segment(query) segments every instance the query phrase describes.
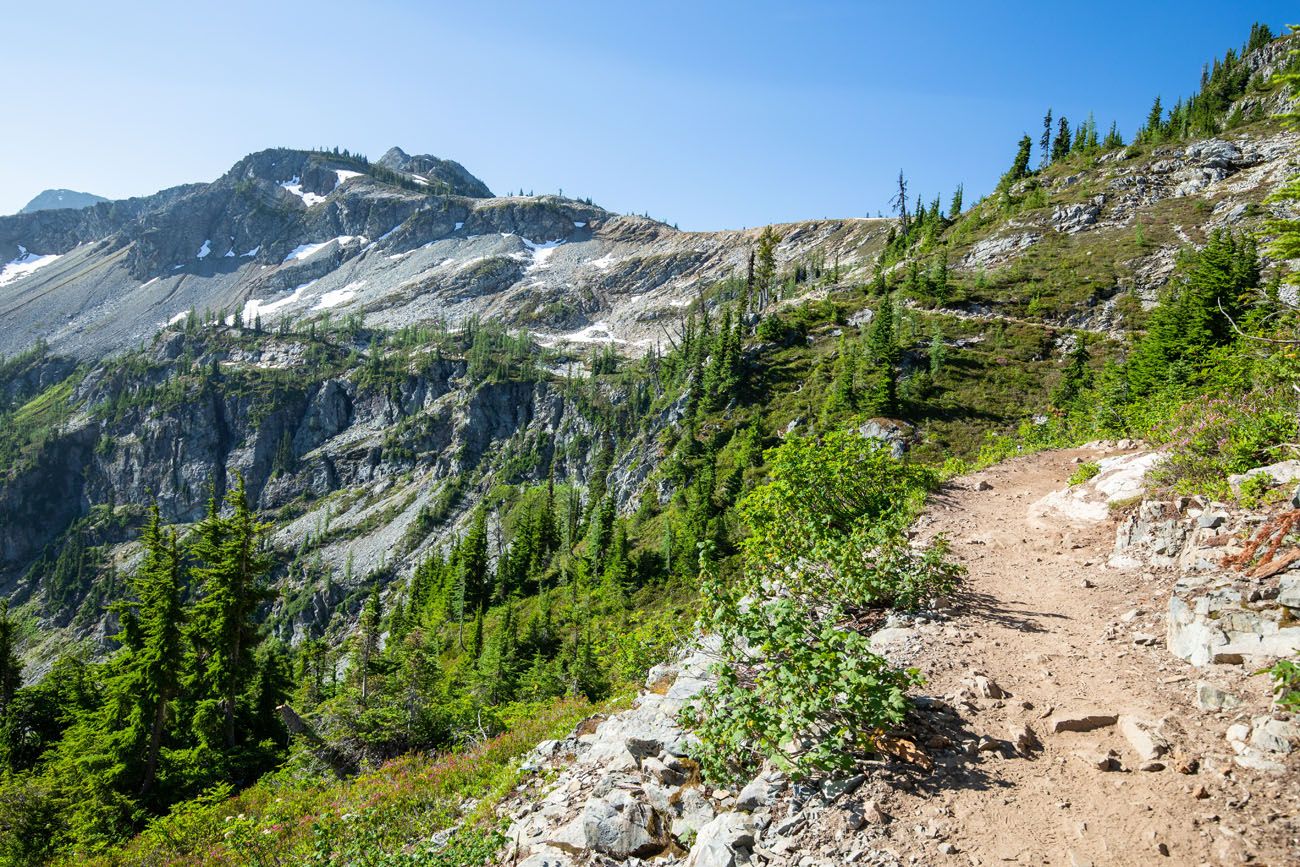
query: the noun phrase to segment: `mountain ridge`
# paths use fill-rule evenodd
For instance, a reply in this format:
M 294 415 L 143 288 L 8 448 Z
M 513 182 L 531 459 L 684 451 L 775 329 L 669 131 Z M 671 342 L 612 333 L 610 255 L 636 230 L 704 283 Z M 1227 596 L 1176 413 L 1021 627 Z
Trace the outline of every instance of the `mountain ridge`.
M 59 188 L 45 190 L 38 194 L 19 210 L 18 214 L 25 214 L 45 210 L 53 210 L 66 209 L 79 210 L 100 203 L 110 201 L 107 198 L 90 193 Z

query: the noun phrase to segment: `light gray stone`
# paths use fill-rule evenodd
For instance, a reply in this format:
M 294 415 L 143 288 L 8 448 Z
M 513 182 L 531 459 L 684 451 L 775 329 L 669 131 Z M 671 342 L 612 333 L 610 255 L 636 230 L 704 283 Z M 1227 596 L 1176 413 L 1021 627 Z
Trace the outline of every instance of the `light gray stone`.
M 1242 702 L 1235 696 L 1222 690 L 1210 683 L 1203 681 L 1196 683 L 1196 705 L 1199 710 L 1212 711 L 1229 710 L 1239 706 Z
M 1254 747 L 1271 753 L 1289 754 L 1294 748 L 1295 743 L 1300 740 L 1300 727 L 1294 723 L 1277 720 L 1270 717 L 1255 718 L 1250 735 L 1250 744 Z
M 602 796 L 590 798 L 584 808 L 581 820 L 587 848 L 621 860 L 634 856 L 646 857 L 660 853 L 667 847 L 667 828 L 662 816 L 650 806 L 623 789 L 616 788 Z
M 826 779 L 821 786 L 821 793 L 828 803 L 833 802 L 839 798 L 852 793 L 862 786 L 866 779 L 865 775 L 859 774 L 847 778 L 837 779 Z
M 785 785 L 785 780 L 781 776 L 764 772 L 749 782 L 737 795 L 736 806 L 738 810 L 751 812 L 761 807 L 770 805 Z
M 1118 725 L 1121 734 L 1126 738 L 1134 752 L 1142 762 L 1152 762 L 1166 754 L 1170 750 L 1170 745 L 1166 738 L 1156 731 L 1156 724 L 1132 716 L 1124 715 L 1119 718 Z
M 747 814 L 733 812 L 721 814 L 700 829 L 685 863 L 687 867 L 734 867 L 739 864 L 749 864 L 749 855 L 754 843 L 754 830 L 752 821 Z
M 1300 575 L 1284 575 L 1279 582 L 1279 592 L 1277 598 L 1278 604 L 1294 609 L 1300 609 Z
M 1028 723 L 1012 723 L 1008 727 L 1009 739 L 1020 754 L 1027 755 L 1042 748 L 1041 742 L 1033 728 Z
M 1202 529 L 1216 529 L 1222 526 L 1226 519 L 1224 515 L 1207 513 L 1200 515 L 1197 519 L 1197 526 Z
M 1234 493 L 1240 493 L 1242 484 L 1249 478 L 1258 475 L 1266 475 L 1271 479 L 1273 484 L 1290 484 L 1300 481 L 1300 460 L 1293 459 L 1255 468 L 1242 473 L 1228 476 L 1228 482 Z

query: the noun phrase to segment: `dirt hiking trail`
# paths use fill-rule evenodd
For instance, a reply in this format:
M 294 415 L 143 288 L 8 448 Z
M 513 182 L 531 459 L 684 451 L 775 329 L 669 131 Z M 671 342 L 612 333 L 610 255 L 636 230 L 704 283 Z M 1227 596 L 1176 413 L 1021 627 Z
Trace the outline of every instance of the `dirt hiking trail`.
M 913 835 L 891 834 L 902 858 L 921 863 L 1114 865 L 1119 864 L 1300 864 L 1295 808 L 1298 795 L 1295 776 L 1258 774 L 1234 766 L 1222 737 L 1226 719 L 1196 710 L 1193 698 L 1199 671 L 1166 651 L 1163 620 L 1173 576 L 1107 566 L 1115 539 L 1115 518 L 1089 524 L 1036 516 L 1031 506 L 1051 492 L 1063 489 L 1080 462 L 1120 453 L 1092 448 L 1027 455 L 952 482 L 934 496 L 916 528 L 920 539 L 942 533 L 969 572 L 950 619 L 905 630 L 888 655 L 919 668 L 927 677 L 926 694 L 940 696 L 959 713 L 967 742 L 965 750 L 944 749 L 945 734 L 937 730 L 926 745 L 937 763 L 932 780 L 905 787 L 894 800 L 895 822 L 913 827 Z M 1258 706 L 1268 701 L 1268 682 L 1264 677 L 1245 677 L 1237 690 Z

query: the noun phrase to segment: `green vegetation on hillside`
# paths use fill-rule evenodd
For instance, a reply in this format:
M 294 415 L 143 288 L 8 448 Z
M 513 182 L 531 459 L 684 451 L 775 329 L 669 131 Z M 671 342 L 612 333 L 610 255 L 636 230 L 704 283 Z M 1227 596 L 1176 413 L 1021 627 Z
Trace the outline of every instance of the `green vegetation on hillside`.
M 1290 455 L 1298 436 L 1292 388 L 1300 373 L 1300 320 L 1280 275 L 1263 276 L 1256 238 L 1219 230 L 1183 252 L 1167 292 L 1152 310 L 1120 310 L 1128 339 L 1053 324 L 1102 300 L 1150 243 L 1170 244 L 1191 202 L 1160 201 L 1128 237 L 1052 234 L 997 271 L 958 273 L 952 263 L 996 227 L 1079 199 L 1054 185 L 1124 145 L 1120 135 L 1046 115 L 1039 144 L 1024 135 L 996 193 L 968 208 L 958 187 L 945 214 L 938 197 L 912 202 L 900 175 L 898 216 L 866 285 L 843 285 L 840 268 L 813 255 L 778 269 L 779 233 L 769 227 L 759 238 L 746 273 L 701 291 L 667 350 L 636 359 L 594 351 L 588 378 L 551 373 L 570 359 L 488 321 L 381 332 L 352 319 L 221 328 L 222 312 L 190 316 L 178 358 L 141 351 L 48 382 L 31 371 L 50 360 L 44 347 L 0 365 L 0 475 L 17 479 L 62 443 L 71 418 L 84 412 L 100 426 L 96 455 L 111 456 L 121 433 L 221 398 L 255 427 L 304 402 L 325 379 L 347 378 L 363 396 L 387 399 L 395 417 L 379 450 L 395 476 L 408 480 L 429 463 L 441 418 L 405 404 L 409 384 L 422 378 L 466 391 L 550 388 L 584 423 L 563 451 L 550 433 L 519 433 L 470 471 L 442 478 L 392 551 L 413 567 L 335 576 L 320 560 L 325 545 L 362 537 L 414 507 L 414 493 L 350 488 L 299 497 L 266 515 L 284 524 L 318 507 L 327 517 L 293 550 L 275 550 L 239 487 L 192 527 L 164 527 L 156 510 L 102 502 L 69 525 L 23 577 L 44 608 L 0 609 L 0 863 L 475 865 L 489 860 L 499 841 L 491 807 L 519 779 L 518 756 L 613 701 L 690 635 L 696 614 L 723 639 L 722 685 L 692 709 L 708 777 L 730 781 L 769 759 L 796 775 L 850 764 L 880 746 L 903 717 L 916 676 L 871 653 L 868 636 L 890 609 L 918 609 L 958 581 L 941 542 L 914 549 L 904 530 L 945 463 L 1103 437 L 1136 436 L 1173 447 L 1163 480 L 1174 489 L 1226 495 L 1224 475 Z M 1258 120 L 1230 109 L 1239 96 L 1264 87 L 1231 51 L 1169 115 L 1155 110 L 1133 151 Z M 96 662 L 81 648 L 63 655 L 40 681 L 22 684 L 18 655 L 33 617 L 86 626 L 112 600 L 110 654 Z M 856 432 L 878 416 L 914 425 L 920 436 L 904 460 Z M 328 628 L 316 623 L 293 648 L 276 640 L 319 595 L 339 614 Z M 1271 220 L 1264 243 L 1275 259 L 1300 256 L 1297 221 Z M 290 346 L 302 363 L 282 368 L 231 361 Z M 274 439 L 274 479 L 297 471 L 288 430 Z M 362 503 L 369 511 L 355 522 L 330 526 L 329 510 Z M 138 561 L 107 555 L 138 527 Z M 454 518 L 461 532 L 445 545 L 428 544 Z M 561 472 L 567 459 L 586 468 L 585 484 Z M 364 158 L 332 151 L 328 158 L 365 166 Z M 818 746 L 803 751 L 801 734 L 818 730 Z M 1021 437 L 982 445 L 1019 425 Z M 1296 180 L 1277 199 L 1300 200 Z M 1246 51 L 1272 38 L 1257 28 Z

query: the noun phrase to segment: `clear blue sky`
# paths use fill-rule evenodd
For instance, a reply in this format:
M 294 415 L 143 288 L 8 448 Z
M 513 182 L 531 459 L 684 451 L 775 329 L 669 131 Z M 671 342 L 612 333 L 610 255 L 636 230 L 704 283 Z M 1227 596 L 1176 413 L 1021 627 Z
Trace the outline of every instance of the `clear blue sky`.
M 5 83 L 0 145 L 0 213 L 12 213 L 44 187 L 68 187 L 118 198 L 218 176 L 243 154 L 270 146 L 341 145 L 377 157 L 390 146 L 457 159 L 495 190 L 566 191 L 618 211 L 644 212 L 691 229 L 730 228 L 803 218 L 866 215 L 886 208 L 900 166 L 926 198 L 964 182 L 969 196 L 987 191 L 1011 159 L 1021 132 L 1035 136 L 1047 106 L 1077 121 L 1093 109 L 1102 128 L 1115 118 L 1129 137 L 1158 91 L 1169 101 L 1192 90 L 1203 62 L 1244 41 L 1254 19 L 1278 29 L 1300 17 L 1295 3 L 1212 0 L 1009 4 L 958 2 L 547 2 L 331 2 L 24 2 L 6 9 L 0 79 Z

